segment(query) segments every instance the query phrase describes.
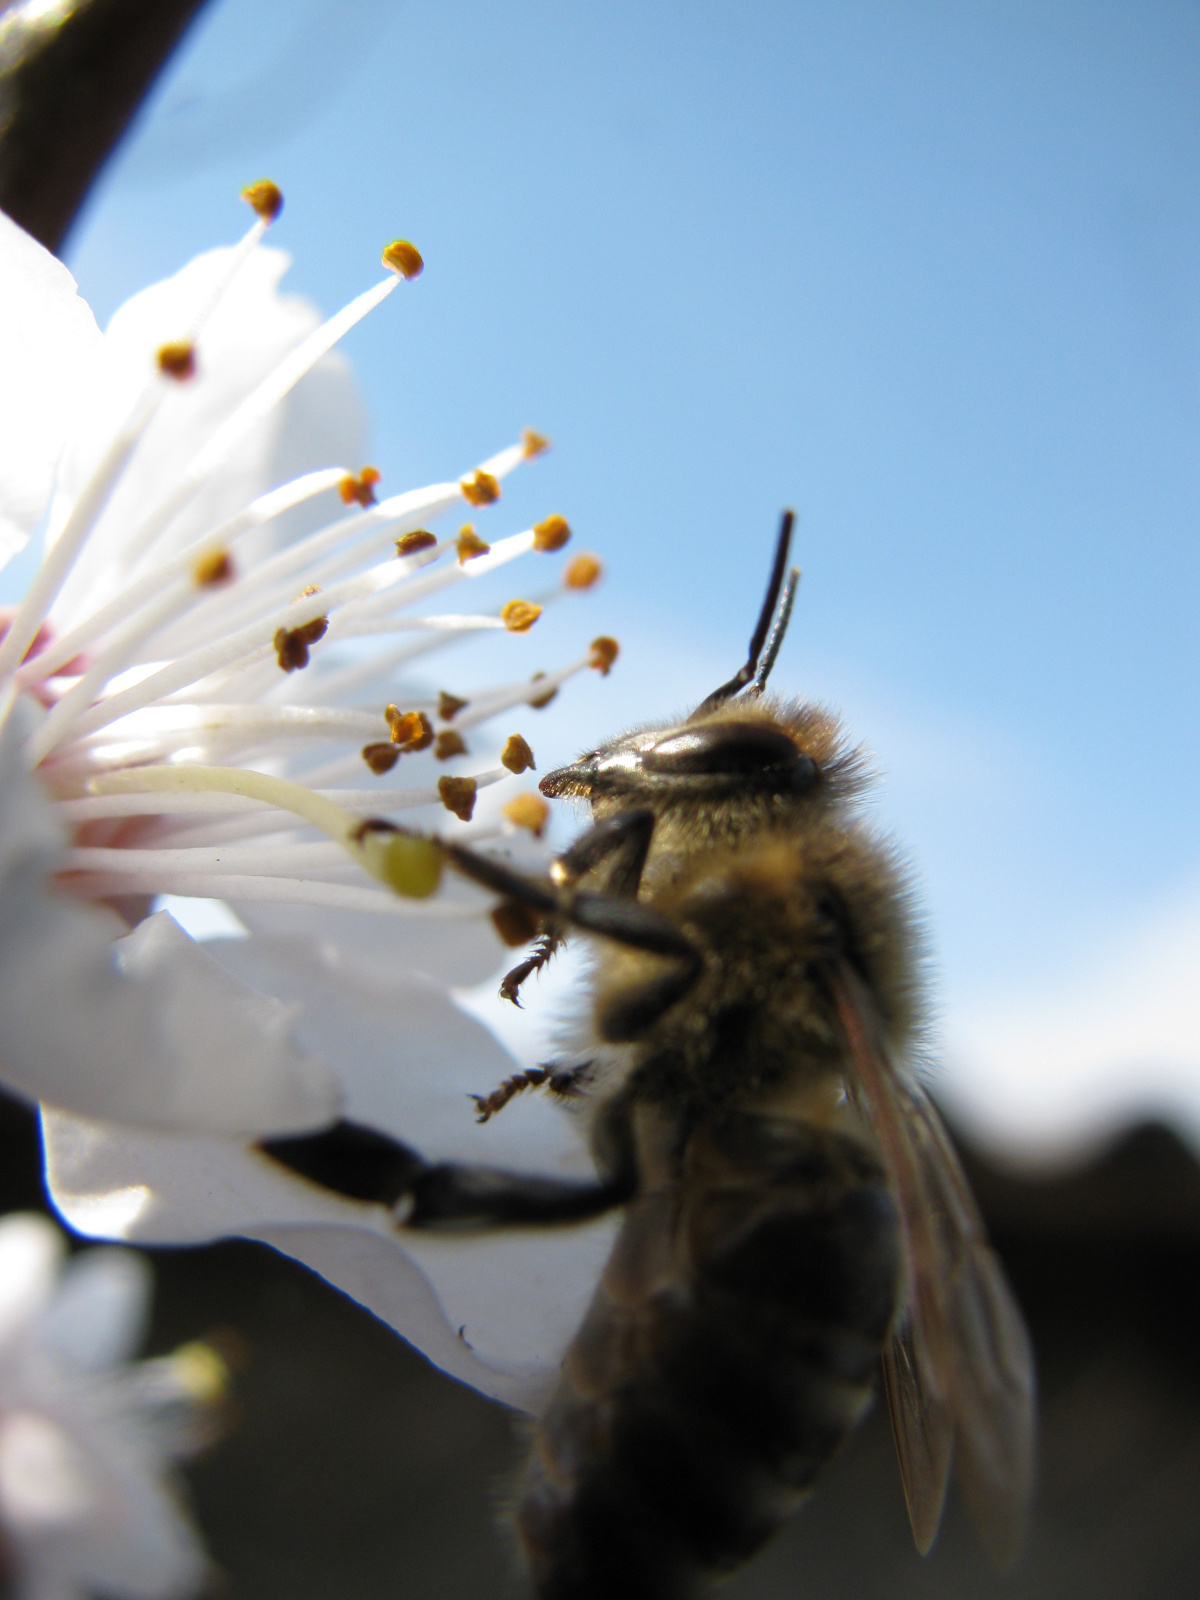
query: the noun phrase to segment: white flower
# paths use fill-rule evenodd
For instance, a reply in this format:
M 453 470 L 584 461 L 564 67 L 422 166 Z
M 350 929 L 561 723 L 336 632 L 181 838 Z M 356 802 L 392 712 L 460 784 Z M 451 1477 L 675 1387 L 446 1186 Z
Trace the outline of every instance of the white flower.
M 148 1600 L 194 1594 L 205 1581 L 207 1566 L 200 1543 L 173 1492 L 168 1465 L 204 1443 L 211 1430 L 205 1411 L 219 1396 L 224 1375 L 218 1358 L 204 1346 L 185 1347 L 173 1357 L 128 1365 L 142 1338 L 150 1290 L 150 1271 L 133 1251 L 95 1249 L 64 1263 L 62 1237 L 48 1221 L 35 1215 L 10 1215 L 0 1221 L 0 1529 L 23 1600 L 67 1600 L 97 1593 Z
M 545 1325 L 495 1322 L 489 1285 L 512 1251 L 490 1247 L 482 1275 L 464 1269 L 474 1248 L 399 1239 L 385 1210 L 335 1199 L 268 1162 L 250 1141 L 328 1124 L 339 1112 L 440 1156 L 511 1161 L 521 1116 L 498 1133 L 476 1128 L 466 1091 L 489 1090 L 517 1065 L 448 993 L 494 972 L 505 955 L 483 895 L 458 882 L 416 902 L 435 887 L 436 851 L 360 828 L 362 818 L 394 817 L 526 851 L 545 812 L 539 799 L 499 788 L 530 759 L 520 736 L 471 752 L 480 724 L 543 704 L 571 674 L 611 663 L 610 640 L 546 676 L 519 667 L 508 682 L 422 686 L 403 675 L 431 651 L 469 635 L 496 634 L 515 652 L 543 607 L 596 579 L 598 562 L 580 556 L 534 601 L 492 594 L 478 611 L 436 609 L 438 596 L 479 586 L 521 555 L 558 550 L 569 533 L 559 516 L 488 543 L 469 526 L 434 539 L 430 523 L 495 502 L 504 476 L 546 444 L 533 433 L 458 479 L 374 502 L 378 473 L 351 467 L 356 404 L 347 371 L 327 355 L 337 338 L 421 266 L 411 245 L 388 247 L 389 275 L 327 323 L 276 290 L 287 260 L 260 243 L 278 195 L 264 185 L 250 196 L 263 215 L 237 249 L 213 251 L 122 307 L 101 339 L 65 271 L 9 223 L 0 223 L 0 327 L 9 349 L 10 397 L 27 380 L 34 400 L 16 449 L 0 443 L 0 504 L 14 548 L 50 498 L 44 563 L 0 644 L 0 692 L 7 696 L 0 750 L 0 1077 L 43 1104 L 48 1178 L 57 1204 L 80 1231 L 145 1240 L 203 1239 L 233 1232 L 268 1239 L 347 1288 L 459 1376 L 514 1398 L 530 1372 L 552 1362 L 586 1291 L 589 1253 L 552 1247 L 513 1271 L 555 1281 Z M 125 930 L 162 893 L 230 903 L 252 936 L 200 948 L 162 911 Z M 547 1107 L 534 1107 L 539 1155 L 552 1170 L 587 1163 L 572 1131 Z M 490 1350 L 470 1349 L 486 1309 Z

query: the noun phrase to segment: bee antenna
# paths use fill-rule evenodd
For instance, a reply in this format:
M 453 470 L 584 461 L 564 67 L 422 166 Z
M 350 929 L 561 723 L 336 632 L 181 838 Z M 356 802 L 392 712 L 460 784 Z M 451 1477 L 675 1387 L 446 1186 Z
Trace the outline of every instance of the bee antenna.
M 776 660 L 788 627 L 796 593 L 801 576 L 800 568 L 792 568 L 785 582 L 763 656 L 752 686 L 755 694 L 761 694 Z
M 798 571 L 789 576 L 782 603 L 779 598 L 785 585 L 785 577 L 795 514 L 787 509 L 783 514 L 767 591 L 750 643 L 748 659 L 735 676 L 710 694 L 692 713 L 693 719 L 713 709 L 754 681 L 759 693 L 779 651 L 790 614 Z M 761 673 L 758 664 L 770 631 L 770 640 Z

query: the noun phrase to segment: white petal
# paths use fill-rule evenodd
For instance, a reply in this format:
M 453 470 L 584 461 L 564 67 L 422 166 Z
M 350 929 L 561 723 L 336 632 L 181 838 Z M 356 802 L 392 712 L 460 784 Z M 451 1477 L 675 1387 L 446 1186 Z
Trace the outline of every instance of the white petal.
M 293 1046 L 288 1008 L 232 979 L 164 913 L 148 919 L 135 932 L 113 942 L 122 925 L 112 912 L 77 904 L 47 887 L 47 875 L 57 863 L 56 831 L 39 784 L 24 769 L 21 745 L 30 725 L 31 708 L 18 702 L 0 732 L 0 1077 L 23 1094 L 84 1112 L 148 1125 L 248 1134 L 316 1126 L 336 1115 L 339 1091 L 327 1066 Z
M 339 951 L 303 940 L 257 938 L 218 942 L 205 947 L 228 971 L 295 1008 L 296 1036 L 301 1045 L 331 1063 L 341 1085 L 345 1115 L 414 1146 L 428 1159 L 453 1159 L 560 1174 L 586 1175 L 593 1169 L 574 1118 L 543 1096 L 529 1095 L 483 1126 L 477 1122 L 472 1094 L 487 1093 L 521 1067 L 491 1032 L 456 1005 L 445 989 L 389 963 L 365 959 L 347 960 Z
M 476 985 L 514 963 L 515 957 L 501 941 L 489 917 L 439 921 L 428 919 L 376 916 L 332 909 L 238 902 L 235 914 L 251 931 L 265 935 L 307 935 L 336 953 L 336 959 L 347 965 L 362 960 L 398 973 L 408 972 L 425 976 L 433 981 L 464 988 Z
M 299 297 L 278 294 L 278 283 L 290 262 L 285 254 L 260 248 L 246 261 L 198 339 L 196 377 L 171 387 L 55 606 L 55 618 L 64 623 L 104 598 L 119 573 L 117 562 L 125 541 L 228 414 L 320 320 L 313 306 Z M 177 519 L 157 549 L 164 554 L 218 524 L 291 473 L 357 459 L 364 430 L 363 410 L 346 364 L 335 354 L 305 380 L 248 438 Z M 59 480 L 63 505 L 73 500 L 150 373 L 161 345 L 182 337 L 227 267 L 230 251 L 218 250 L 199 256 L 171 278 L 143 290 L 119 309 L 106 329 L 103 353 L 77 430 L 64 457 Z M 319 513 L 311 508 L 287 526 L 292 535 Z
M 122 1249 L 93 1249 L 72 1258 L 63 1269 L 51 1301 L 37 1321 L 36 1334 L 77 1370 L 101 1371 L 131 1358 L 140 1347 L 146 1331 L 152 1290 L 152 1274 L 146 1261 L 134 1252 Z
M 0 1220 L 0 1343 L 6 1340 L 45 1304 L 51 1295 L 64 1247 L 62 1235 L 46 1218 L 31 1214 L 14 1214 Z
M 0 441 L 0 567 L 22 547 L 49 500 L 55 465 L 72 419 L 74 398 L 101 338 L 90 309 L 78 296 L 75 281 L 64 266 L 14 222 L 0 212 Z

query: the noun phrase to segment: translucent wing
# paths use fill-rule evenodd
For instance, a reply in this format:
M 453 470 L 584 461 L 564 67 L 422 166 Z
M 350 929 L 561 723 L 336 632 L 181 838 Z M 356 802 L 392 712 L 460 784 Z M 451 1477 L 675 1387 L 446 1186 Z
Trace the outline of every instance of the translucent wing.
M 1032 1354 L 1025 1328 L 941 1120 L 919 1084 L 903 1081 L 892 1065 L 872 995 L 856 972 L 844 961 L 832 973 L 833 989 L 850 1059 L 850 1089 L 873 1130 L 898 1200 L 907 1273 L 908 1307 L 885 1358 L 885 1382 L 910 1519 L 918 1547 L 927 1551 L 936 1533 L 954 1446 L 964 1498 L 982 1539 L 998 1563 L 1008 1565 L 1018 1552 L 1026 1524 L 1033 1477 L 1034 1385 Z
M 949 1476 L 954 1437 L 954 1422 L 948 1406 L 923 1386 L 919 1374 L 911 1319 L 906 1317 L 883 1356 L 884 1385 L 910 1520 L 917 1548 L 923 1556 L 930 1550 L 939 1527 Z

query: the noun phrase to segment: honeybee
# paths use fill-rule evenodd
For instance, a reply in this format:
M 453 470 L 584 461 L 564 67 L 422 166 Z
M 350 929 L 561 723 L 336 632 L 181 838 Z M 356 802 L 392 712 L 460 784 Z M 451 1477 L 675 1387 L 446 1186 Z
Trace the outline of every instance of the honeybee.
M 561 1180 L 424 1160 L 408 1148 L 351 1126 L 266 1147 L 278 1160 L 345 1191 L 389 1201 L 407 1228 L 483 1228 L 571 1222 L 620 1207 L 623 1217 L 615 1245 L 538 1428 L 515 1514 L 538 1600 L 681 1596 L 750 1557 L 787 1519 L 869 1406 L 880 1365 L 915 1543 L 925 1553 L 938 1530 L 951 1464 L 983 1542 L 1002 1565 L 1017 1553 L 1028 1513 L 1033 1469 L 1034 1377 L 1028 1336 L 940 1118 L 913 1071 L 925 1018 L 920 935 L 909 887 L 893 851 L 860 818 L 866 767 L 826 711 L 764 693 L 789 617 L 798 574 L 787 569 L 793 518 L 786 513 L 746 664 L 678 725 L 638 729 L 542 779 L 542 794 L 587 801 L 594 825 L 538 879 L 450 841 L 441 845 L 450 864 L 500 897 L 501 921 L 538 935 L 535 948 L 502 986 L 510 1000 L 564 938 L 582 936 L 592 945 L 591 1048 L 581 1059 L 511 1079 L 479 1103 L 485 1118 L 532 1085 L 572 1098 L 588 1123 L 596 1180 Z

